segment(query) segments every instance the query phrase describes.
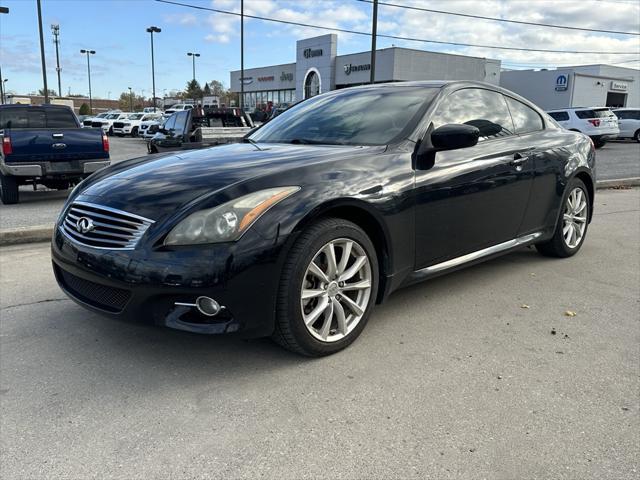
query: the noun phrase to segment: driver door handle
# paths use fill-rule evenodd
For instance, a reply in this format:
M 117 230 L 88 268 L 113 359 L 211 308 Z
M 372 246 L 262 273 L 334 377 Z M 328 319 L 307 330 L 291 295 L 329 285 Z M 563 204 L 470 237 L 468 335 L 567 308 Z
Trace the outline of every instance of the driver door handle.
M 517 152 L 516 154 L 515 152 L 513 159 L 510 163 L 513 166 L 515 166 L 517 171 L 521 171 L 523 167 L 523 164 L 529 160 L 529 158 L 528 154 L 524 153 Z

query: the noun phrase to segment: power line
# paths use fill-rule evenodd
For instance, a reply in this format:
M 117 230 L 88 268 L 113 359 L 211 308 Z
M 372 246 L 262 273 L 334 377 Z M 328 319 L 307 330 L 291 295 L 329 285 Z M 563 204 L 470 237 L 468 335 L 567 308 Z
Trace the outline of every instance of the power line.
M 399 40 L 447 45 L 503 50 L 572 54 L 625 55 L 635 55 L 637 52 L 586 51 L 540 49 L 517 47 L 507 47 L 456 42 L 450 42 L 409 37 L 399 36 L 384 34 L 378 34 L 377 37 Z M 370 36 L 371 32 L 364 32 L 341 28 L 316 25 L 252 15 L 244 13 L 244 17 L 265 21 L 305 27 L 353 34 L 357 35 Z M 155 0 L 156 2 L 169 4 L 201 10 L 210 11 L 227 15 L 240 16 L 239 13 L 213 8 L 187 4 L 175 1 L 167 0 Z
M 454 12 L 438 10 L 420 7 L 383 2 L 378 2 L 379 5 L 433 13 L 471 18 L 524 25 L 544 27 L 564 29 L 603 33 L 607 33 L 625 35 L 631 35 L 640 36 L 640 32 L 628 32 L 580 27 L 531 22 L 507 19 Z M 373 0 L 355 0 L 364 3 L 373 3 Z

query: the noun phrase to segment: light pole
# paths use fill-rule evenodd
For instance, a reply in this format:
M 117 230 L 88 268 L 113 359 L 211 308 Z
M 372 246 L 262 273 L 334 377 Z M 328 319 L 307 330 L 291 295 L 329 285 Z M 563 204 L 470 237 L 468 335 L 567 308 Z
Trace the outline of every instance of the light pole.
M 79 53 L 86 54 L 87 60 L 88 79 L 89 91 L 90 113 L 92 116 L 93 112 L 92 104 L 91 81 L 90 58 L 90 55 L 92 55 L 96 53 L 96 51 L 92 50 L 81 49 Z
M 200 57 L 200 55 L 199 53 L 189 52 L 186 54 L 191 57 L 192 57 L 192 62 L 193 78 L 194 82 L 196 78 L 195 71 L 195 59 L 196 57 Z
M 376 47 L 377 27 L 378 5 L 378 0 L 373 0 L 372 28 L 371 56 L 370 63 L 371 70 L 370 71 L 370 82 L 371 84 L 375 83 L 375 76 L 376 54 Z
M 6 100 L 6 91 L 7 93 L 6 87 L 6 83 L 9 79 L 2 79 L 1 74 L 0 75 L 0 87 L 1 99 L 0 103 L 4 104 Z
M 130 111 L 133 112 L 133 102 L 132 87 L 128 87 L 129 91 L 130 103 Z
M 154 114 L 156 111 L 156 103 L 155 82 L 155 78 L 154 55 L 154 50 L 153 33 L 160 33 L 161 29 L 152 25 L 145 30 L 150 33 L 151 41 L 151 53 L 152 75 L 152 82 L 153 102 Z
M 239 100 L 240 108 L 244 113 L 244 0 L 241 0 L 240 30 L 240 57 L 241 63 L 240 86 L 240 98 Z
M 60 32 L 60 28 L 58 24 L 52 24 L 51 27 L 52 33 L 54 37 L 54 41 L 56 52 L 56 66 L 58 85 L 58 93 L 59 97 L 62 97 L 61 82 L 61 71 L 59 55 L 59 46 L 60 42 L 59 38 Z

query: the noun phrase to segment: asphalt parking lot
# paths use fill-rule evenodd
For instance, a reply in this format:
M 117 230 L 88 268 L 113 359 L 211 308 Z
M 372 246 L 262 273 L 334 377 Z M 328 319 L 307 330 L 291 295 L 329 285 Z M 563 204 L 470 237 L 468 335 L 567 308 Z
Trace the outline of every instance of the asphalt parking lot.
M 300 479 L 308 478 L 605 479 L 637 479 L 640 454 L 639 356 L 640 330 L 640 189 L 599 190 L 586 244 L 577 256 L 563 260 L 547 259 L 528 249 L 397 292 L 374 313 L 362 336 L 349 349 L 327 358 L 311 360 L 285 352 L 267 340 L 244 341 L 223 337 L 208 337 L 117 322 L 88 313 L 64 297 L 55 284 L 45 243 L 0 248 L 1 321 L 0 326 L 1 477 L 9 479 L 80 478 L 267 478 Z
M 1 229 L 8 229 L 32 226 L 48 226 L 53 224 L 67 197 L 69 191 L 46 191 L 40 186 L 42 190 L 34 192 L 31 187 L 23 186 L 21 190 L 21 204 L 6 206 L 0 204 Z M 598 150 L 597 157 L 597 180 L 612 180 L 632 178 L 640 178 L 640 143 L 627 141 L 610 142 L 603 148 Z M 147 155 L 146 144 L 144 140 L 137 138 L 128 138 L 110 137 L 111 149 L 111 158 L 114 163 L 127 159 Z

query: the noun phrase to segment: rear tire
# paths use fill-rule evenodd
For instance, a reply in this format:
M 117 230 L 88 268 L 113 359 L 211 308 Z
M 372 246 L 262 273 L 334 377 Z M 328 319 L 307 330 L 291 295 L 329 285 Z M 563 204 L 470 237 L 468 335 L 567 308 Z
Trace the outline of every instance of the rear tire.
M 134 127 L 131 132 L 131 137 L 137 137 L 138 135 L 138 127 Z
M 12 204 L 17 204 L 19 201 L 19 188 L 18 182 L 16 178 L 12 176 L 6 176 L 0 173 L 0 198 L 3 204 L 7 205 Z
M 636 131 L 634 135 L 634 138 L 636 142 L 640 143 L 640 129 Z
M 537 251 L 546 256 L 564 258 L 575 255 L 580 249 L 586 237 L 592 207 L 587 188 L 580 179 L 574 178 L 568 183 L 562 203 L 562 209 L 552 238 L 548 241 L 536 244 Z
M 378 265 L 375 247 L 365 232 L 354 223 L 338 218 L 328 218 L 316 222 L 303 231 L 288 252 L 282 271 L 277 300 L 275 330 L 271 338 L 285 348 L 301 355 L 316 357 L 329 355 L 344 349 L 356 339 L 365 327 L 376 300 L 378 284 Z

